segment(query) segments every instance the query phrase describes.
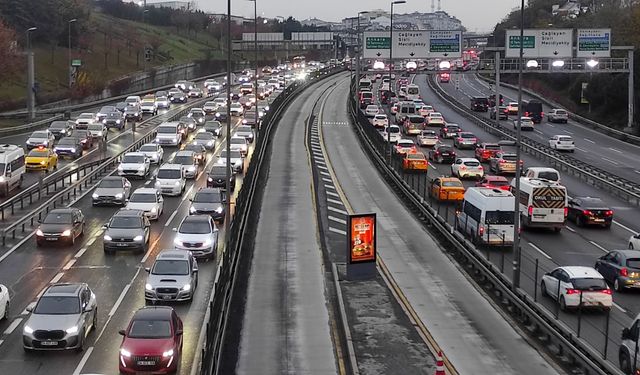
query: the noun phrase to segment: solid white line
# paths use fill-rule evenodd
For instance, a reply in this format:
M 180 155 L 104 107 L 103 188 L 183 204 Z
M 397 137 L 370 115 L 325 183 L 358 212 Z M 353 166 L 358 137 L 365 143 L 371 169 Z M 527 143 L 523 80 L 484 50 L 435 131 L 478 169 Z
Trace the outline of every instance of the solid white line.
M 528 242 L 529 245 L 540 253 L 548 259 L 552 259 L 552 257 L 547 254 L 542 250 L 534 244 L 530 242 Z
M 574 134 L 574 133 L 568 130 L 564 129 L 563 131 L 569 134 Z
M 86 246 L 85 248 L 81 248 L 74 256 L 76 258 L 80 258 L 87 250 Z
M 126 294 L 130 288 L 132 283 L 128 283 L 122 291 L 115 303 L 110 311 L 108 315 L 109 317 L 113 316 L 122 302 Z
M 72 375 L 79 375 L 81 372 L 84 366 L 88 360 L 94 348 L 93 346 L 90 346 L 84 354 L 81 360 L 74 371 Z
M 569 226 L 566 226 L 566 229 L 574 233 L 576 232 L 576 230 Z
M 575 147 L 576 149 L 583 152 L 587 152 L 587 150 L 577 147 Z
M 584 139 L 584 140 L 593 144 L 597 143 L 589 139 L 585 138 Z
M 68 270 L 75 264 L 77 259 L 73 258 L 75 259 L 71 259 L 63 268 L 64 271 Z
M 328 218 L 330 220 L 346 225 L 346 220 L 345 220 L 338 218 L 329 215 Z
M 19 248 L 32 237 L 35 233 L 36 232 L 33 232 L 21 240 L 8 251 L 0 257 L 0 262 L 1 262 L 9 256 Z
M 329 191 L 324 192 L 328 195 L 330 195 L 340 198 L 340 196 L 336 193 Z
M 4 335 L 9 335 L 19 326 L 23 319 L 24 318 L 16 318 L 7 328 L 4 332 Z
M 97 236 L 92 238 L 87 242 L 86 247 L 90 247 L 95 242 L 97 238 Z
M 547 125 L 551 127 L 555 127 L 555 125 L 554 125 L 550 123 L 548 124 Z
M 166 223 L 165 222 L 165 227 L 168 227 L 171 223 L 171 222 L 176 215 L 178 211 L 177 210 L 173 212 L 170 216 Z
M 435 166 L 429 162 L 429 165 L 432 169 L 437 170 L 436 166 Z
M 331 227 L 329 227 L 329 231 L 340 234 L 345 235 L 347 234 L 346 231 L 338 229 Z
M 56 274 L 52 280 L 49 282 L 52 284 L 57 283 L 63 277 L 64 273 L 63 272 L 59 272 L 61 273 Z
M 144 185 L 147 186 L 151 183 L 151 180 L 149 180 L 145 182 Z
M 638 232 L 633 230 L 630 228 L 614 220 L 613 219 L 613 223 L 617 225 L 626 230 L 634 235 L 638 234 Z
M 623 152 L 614 148 L 608 148 L 611 150 L 618 153 L 622 153 Z
M 601 155 L 601 159 L 602 159 L 611 163 L 615 165 L 619 165 L 619 163 L 617 163 L 617 162 L 602 156 Z
M 4 340 L 0 340 L 0 347 L 4 342 Z
M 336 200 L 328 198 L 327 197 L 327 202 L 333 203 L 341 206 L 344 206 L 344 203 L 341 201 Z
M 327 206 L 328 210 L 339 213 L 345 215 L 350 215 L 346 211 L 335 208 L 331 206 Z
M 186 191 L 186 192 L 181 200 L 181 202 L 184 202 L 187 198 L 191 196 L 191 193 L 195 186 L 195 180 L 193 185 L 192 183 L 191 187 Z
M 589 241 L 590 243 L 601 250 L 606 253 L 610 252 L 609 251 L 600 245 L 593 241 Z
M 613 301 L 613 306 L 620 310 L 621 312 L 626 313 L 627 313 L 627 311 L 616 303 L 614 302 Z

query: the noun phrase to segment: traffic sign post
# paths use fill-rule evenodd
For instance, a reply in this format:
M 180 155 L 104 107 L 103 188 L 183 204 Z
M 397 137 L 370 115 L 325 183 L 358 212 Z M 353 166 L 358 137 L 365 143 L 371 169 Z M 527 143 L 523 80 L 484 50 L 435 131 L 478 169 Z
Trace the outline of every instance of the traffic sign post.
M 458 31 L 435 30 L 429 32 L 429 58 L 458 58 L 462 57 L 462 31 Z
M 363 32 L 364 48 L 361 55 L 365 58 L 389 58 L 389 51 L 391 44 L 391 40 L 388 32 Z
M 573 54 L 573 29 L 525 29 L 523 37 L 523 58 L 570 58 Z M 516 58 L 520 57 L 520 30 L 506 30 L 506 57 Z
M 611 29 L 577 29 L 577 51 L 576 56 L 579 57 L 593 58 L 598 57 L 610 57 L 611 49 Z
M 394 33 L 394 58 L 413 58 L 420 59 L 429 57 L 429 31 L 398 31 Z
M 399 59 L 451 58 L 458 58 L 462 57 L 462 31 L 458 30 L 420 30 L 416 31 L 398 31 L 393 33 L 393 59 Z M 384 59 L 389 57 L 389 52 L 391 45 L 391 40 L 388 32 L 364 32 L 364 44 L 363 57 Z

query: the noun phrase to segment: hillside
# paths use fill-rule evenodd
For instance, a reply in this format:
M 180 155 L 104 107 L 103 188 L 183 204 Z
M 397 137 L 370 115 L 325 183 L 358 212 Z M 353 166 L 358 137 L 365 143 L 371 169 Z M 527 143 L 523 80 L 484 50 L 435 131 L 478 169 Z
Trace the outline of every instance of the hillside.
M 92 91 L 98 91 L 110 81 L 146 68 L 181 64 L 201 59 L 221 58 L 218 46 L 218 41 L 212 34 L 204 32 L 196 34 L 182 30 L 178 33 L 175 28 L 154 26 L 112 17 L 93 9 L 83 32 L 73 42 L 72 59 L 80 59 L 82 63 L 81 71 L 86 73 L 82 83 L 85 87 L 71 94 L 68 87 L 68 49 L 64 46 L 42 43 L 34 43 L 33 47 L 36 61 L 36 80 L 39 84 L 38 101 L 61 99 L 72 94 L 77 96 Z M 20 73 L 0 82 L 0 110 L 24 106 L 26 79 L 26 60 Z M 144 62 L 144 45 L 151 45 L 156 52 L 150 62 Z

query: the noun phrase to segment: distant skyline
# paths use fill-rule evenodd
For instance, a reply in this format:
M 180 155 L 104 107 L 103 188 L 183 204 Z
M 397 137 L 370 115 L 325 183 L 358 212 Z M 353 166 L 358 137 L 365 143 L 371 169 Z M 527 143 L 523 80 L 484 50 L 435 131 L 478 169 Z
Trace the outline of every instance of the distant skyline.
M 270 18 L 291 16 L 299 20 L 314 18 L 335 22 L 347 17 L 354 17 L 359 11 L 379 9 L 389 10 L 391 1 L 383 0 L 371 0 L 367 1 L 355 0 L 348 1 L 342 0 L 257 0 L 259 15 Z M 520 0 L 493 0 L 489 1 L 467 0 L 441 0 L 441 8 L 449 14 L 458 18 L 469 31 L 492 31 L 495 25 L 507 15 L 515 7 L 519 6 Z M 402 13 L 421 12 L 431 12 L 431 0 L 407 0 L 407 3 L 394 6 L 394 12 Z M 199 10 L 219 13 L 226 12 L 226 0 L 196 0 Z M 232 0 L 232 14 L 249 17 L 253 17 L 253 2 L 246 0 Z

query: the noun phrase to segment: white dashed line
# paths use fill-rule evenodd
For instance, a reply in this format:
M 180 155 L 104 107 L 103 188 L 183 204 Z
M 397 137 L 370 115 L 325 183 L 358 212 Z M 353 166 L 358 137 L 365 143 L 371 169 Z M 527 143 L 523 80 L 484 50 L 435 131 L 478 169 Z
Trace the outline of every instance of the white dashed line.
M 321 174 L 325 176 L 331 176 L 328 172 L 320 171 L 320 175 Z
M 54 284 L 58 282 L 63 277 L 64 273 L 62 272 L 61 272 L 57 274 L 56 275 L 50 282 L 52 284 Z
M 570 131 L 565 129 L 566 130 L 562 130 L 565 132 L 569 134 L 574 134 L 574 133 Z
M 568 226 L 566 226 L 566 229 L 574 233 L 576 232 L 576 230 Z
M 169 227 L 167 226 L 171 225 L 171 222 L 177 213 L 179 211 L 174 211 L 169 218 L 165 224 L 165 227 Z
M 623 152 L 619 150 L 614 148 L 608 148 L 611 150 L 617 153 L 621 153 Z
M 342 206 L 344 206 L 343 202 L 341 201 L 336 200 L 328 198 L 327 197 L 327 202 L 328 202 Z
M 4 335 L 9 335 L 19 326 L 23 319 L 24 318 L 16 318 L 7 328 L 4 332 Z
M 339 234 L 344 235 L 348 234 L 346 232 L 346 231 L 338 229 L 331 227 L 329 227 L 329 231 Z
M 349 215 L 348 212 L 345 211 L 340 209 L 335 208 L 331 206 L 327 206 L 328 210 L 331 211 L 339 213 L 345 215 Z
M 576 149 L 583 152 L 587 152 L 587 150 L 577 147 L 575 147 Z
M 619 163 L 616 163 L 618 162 L 612 160 L 605 157 L 600 156 L 602 157 L 600 158 L 611 163 L 615 165 L 619 165 Z
M 600 245 L 593 241 L 589 241 L 590 243 L 601 250 L 606 253 L 610 252 L 609 251 Z
M 330 220 L 346 225 L 346 220 L 345 220 L 332 216 L 329 215 L 328 218 Z
M 597 143 L 589 139 L 585 138 L 584 139 L 584 140 L 593 144 Z
M 96 241 L 97 237 L 94 237 L 92 238 L 87 242 L 86 247 L 89 247 Z
M 64 271 L 68 270 L 76 263 L 77 259 L 73 258 L 75 259 L 71 259 L 63 268 Z
M 79 375 L 81 372 L 84 366 L 88 360 L 94 348 L 93 346 L 87 349 L 78 365 L 77 366 L 72 375 Z
M 132 285 L 129 282 L 122 291 L 115 303 L 110 311 L 108 315 L 109 317 L 113 316 L 122 302 L 126 294 Z
M 613 301 L 613 306 L 620 310 L 621 312 L 626 313 L 627 313 L 627 311 L 616 303 L 614 302 Z
M 530 242 L 528 244 L 537 251 L 548 259 L 552 259 L 552 257 L 547 254 L 542 250 L 534 244 Z
M 87 248 L 81 248 L 74 256 L 74 258 L 80 258 L 87 250 Z

